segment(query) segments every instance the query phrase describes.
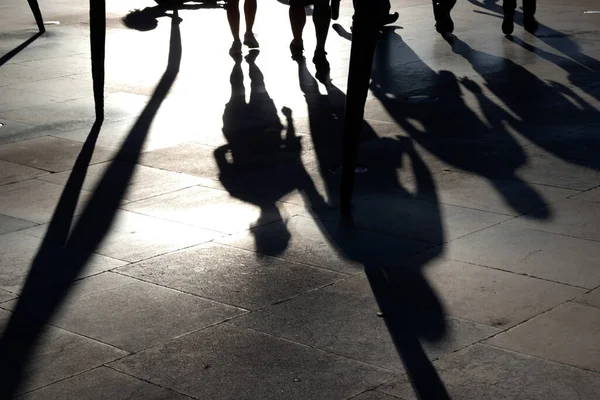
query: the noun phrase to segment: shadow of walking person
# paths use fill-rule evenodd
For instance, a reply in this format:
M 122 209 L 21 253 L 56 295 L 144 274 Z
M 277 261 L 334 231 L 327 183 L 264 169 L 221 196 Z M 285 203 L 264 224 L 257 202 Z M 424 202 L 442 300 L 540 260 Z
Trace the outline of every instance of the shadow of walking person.
M 342 257 L 361 264 L 381 313 L 394 346 L 419 398 L 426 399 L 449 399 L 444 385 L 430 361 L 420 340 L 435 342 L 442 340 L 448 332 L 442 304 L 424 277 L 421 269 L 442 253 L 442 246 L 437 246 L 418 257 L 409 259 L 408 255 L 417 248 L 430 248 L 434 245 L 419 242 L 407 237 L 382 235 L 361 228 L 361 223 L 351 224 L 339 219 L 339 211 L 336 207 L 323 209 L 324 201 L 319 193 L 305 191 L 306 202 L 323 235 Z M 444 231 L 431 173 L 413 147 L 410 138 L 379 138 L 367 124 L 361 137 L 363 141 L 378 142 L 375 147 L 388 149 L 385 155 L 391 159 L 374 163 L 377 176 L 372 176 L 376 190 L 395 189 L 398 195 L 407 199 L 419 201 L 422 195 L 427 194 L 430 206 L 426 223 L 408 212 L 392 219 L 406 226 L 425 225 L 433 242 L 444 243 Z M 318 83 L 307 69 L 305 63 L 299 60 L 299 83 L 307 102 L 311 136 L 321 178 L 325 184 L 325 195 L 330 201 L 339 194 L 339 176 L 331 174 L 329 166 L 338 161 L 341 137 L 335 133 L 341 132 L 341 122 L 337 115 L 342 115 L 346 97 L 331 81 L 325 83 L 327 94 L 322 96 L 318 90 Z M 398 182 L 397 171 L 403 157 L 409 158 L 407 164 L 411 166 L 416 181 L 414 193 L 409 192 Z M 366 225 L 384 226 L 390 222 L 390 210 L 384 209 L 366 210 Z M 355 205 L 354 215 L 363 213 L 368 206 Z
M 230 78 L 231 88 L 231 96 L 223 115 L 223 133 L 228 143 L 214 150 L 214 157 L 219 170 L 219 179 L 231 196 L 260 207 L 260 216 L 254 225 L 258 226 L 272 220 L 272 227 L 276 227 L 277 234 L 269 239 L 268 255 L 277 255 L 285 249 L 290 238 L 285 222 L 276 203 L 290 192 L 311 182 L 304 169 L 300 158 L 302 150 L 300 139 L 296 135 L 291 110 L 285 107 L 282 111 L 288 121 L 286 132 L 280 121 L 277 110 L 266 89 L 262 72 L 256 64 L 259 51 L 253 51 L 245 58 L 249 66 L 250 88 L 250 97 L 247 103 L 242 66 L 242 57 L 236 58 Z M 275 184 L 270 186 L 271 191 L 267 194 L 263 193 L 264 188 L 250 183 L 242 177 L 252 169 L 271 169 L 274 164 L 283 161 L 293 167 L 293 179 L 280 180 Z M 265 238 L 257 234 L 255 238 L 257 248 L 266 248 L 265 244 L 259 241 Z M 260 120 L 260 127 L 252 129 L 252 122 Z
M 79 156 L 56 207 L 41 246 L 32 263 L 21 293 L 0 339 L 0 374 L 3 378 L 3 383 L 0 387 L 0 398 L 7 399 L 17 394 L 28 372 L 27 368 L 34 351 L 48 325 L 64 303 L 74 282 L 86 267 L 110 230 L 135 170 L 135 166 L 152 121 L 178 74 L 182 54 L 180 33 L 177 18 L 173 18 L 171 27 L 170 50 L 167 68 L 148 103 L 133 127 L 115 158 L 117 160 L 127 157 L 132 162 L 128 163 L 113 161 L 109 166 L 97 185 L 74 226 L 70 229 L 82 185 L 100 127 L 100 121 L 95 124 Z
M 527 163 L 527 157 L 521 146 L 506 128 L 505 123 L 514 121 L 514 117 L 488 98 L 477 83 L 469 79 L 462 79 L 462 85 L 476 96 L 476 103 L 471 105 L 466 102 L 461 89 L 461 84 L 455 75 L 448 71 L 435 72 L 421 61 L 411 67 L 428 72 L 430 81 L 434 82 L 432 101 L 428 103 L 412 103 L 403 99 L 402 88 L 389 79 L 394 74 L 390 69 L 388 61 L 390 51 L 400 51 L 406 58 L 419 59 L 407 45 L 400 45 L 402 41 L 398 34 L 389 33 L 382 39 L 376 53 L 371 88 L 373 93 L 396 123 L 406 131 L 416 142 L 443 162 L 461 170 L 481 176 L 500 193 L 509 205 L 519 214 L 524 214 L 534 209 L 541 210 L 536 218 L 549 218 L 550 211 L 545 201 L 537 191 L 518 176 L 517 170 Z M 511 154 L 499 163 L 490 164 L 489 156 L 500 152 Z M 481 111 L 478 116 L 471 107 L 478 107 Z M 483 58 L 482 63 L 487 63 L 488 59 Z M 395 58 L 403 56 L 395 54 Z
M 486 83 L 486 87 L 509 108 L 516 117 L 509 122 L 520 135 L 549 153 L 571 162 L 579 164 L 600 170 L 600 163 L 597 156 L 578 157 L 577 153 L 583 154 L 586 150 L 573 143 L 565 143 L 557 146 L 558 142 L 570 140 L 572 132 L 579 132 L 590 126 L 597 124 L 600 119 L 600 112 L 588 103 L 572 89 L 560 83 L 544 80 L 513 61 L 494 56 L 472 49 L 465 43 L 455 38 L 452 44 L 453 50 L 469 61 L 475 70 L 481 73 Z M 503 70 L 496 72 L 485 72 L 480 60 L 489 60 L 496 58 L 503 64 Z M 599 149 L 600 143 L 593 134 L 586 138 L 587 144 Z M 523 46 L 528 46 L 519 39 L 513 38 L 514 42 Z M 574 71 L 572 79 L 580 75 L 581 71 Z M 579 85 L 581 89 L 586 85 Z

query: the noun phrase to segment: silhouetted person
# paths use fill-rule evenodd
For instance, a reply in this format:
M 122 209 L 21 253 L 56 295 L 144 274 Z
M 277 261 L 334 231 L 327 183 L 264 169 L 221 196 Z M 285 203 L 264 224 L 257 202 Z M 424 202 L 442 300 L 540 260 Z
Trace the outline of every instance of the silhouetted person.
M 453 21 L 451 17 L 451 11 L 455 4 L 456 4 L 456 0 L 433 0 L 433 5 L 434 17 L 436 22 L 435 27 L 437 32 L 443 35 L 446 35 L 452 33 L 454 29 L 454 25 Z
M 535 18 L 536 6 L 536 0 L 523 0 L 523 25 L 525 30 L 533 34 L 537 31 L 539 24 Z M 502 30 L 504 34 L 508 35 L 512 34 L 514 27 L 514 16 L 517 5 L 517 0 L 504 0 L 503 5 L 504 18 L 502 25 Z
M 233 56 L 242 55 L 242 43 L 240 39 L 240 21 L 239 0 L 228 0 L 226 6 L 227 16 L 231 31 L 234 40 L 230 49 L 230 54 Z M 253 28 L 257 9 L 257 0 L 244 0 L 244 10 L 246 31 L 245 31 L 243 44 L 252 49 L 260 47 L 253 32 Z
M 398 19 L 399 15 L 398 12 L 390 13 L 391 5 L 389 0 L 377 0 L 377 3 L 374 3 L 377 8 L 372 11 L 379 14 L 379 18 L 381 26 L 393 23 Z M 337 20 L 339 17 L 340 4 L 340 0 L 332 0 L 331 5 L 331 15 L 333 20 Z M 353 6 L 356 11 L 357 2 L 358 0 L 353 0 Z M 370 0 L 369 5 L 373 4 L 372 0 Z
M 290 0 L 289 16 L 293 35 L 293 39 L 290 45 L 290 49 L 293 59 L 297 60 L 303 57 L 304 48 L 302 35 L 306 22 L 306 6 L 313 5 L 313 20 L 315 27 L 317 42 L 313 58 L 313 63 L 319 68 L 323 70 L 329 70 L 329 64 L 326 57 L 325 47 L 331 18 L 331 9 L 329 0 Z

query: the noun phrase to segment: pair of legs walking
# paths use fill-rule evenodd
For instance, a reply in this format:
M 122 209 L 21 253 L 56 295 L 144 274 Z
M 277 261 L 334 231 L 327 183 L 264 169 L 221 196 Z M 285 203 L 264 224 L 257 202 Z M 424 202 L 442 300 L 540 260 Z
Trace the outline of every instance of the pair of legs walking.
M 309 5 L 313 5 L 313 22 L 315 27 L 317 43 L 314 54 L 313 61 L 317 66 L 328 66 L 326 55 L 325 46 L 328 34 L 331 18 L 331 9 L 329 0 L 290 0 L 289 16 L 293 35 L 293 40 L 290 45 L 291 54 L 294 59 L 299 59 L 303 57 L 304 46 L 302 37 L 307 18 L 305 7 Z
M 526 31 L 533 33 L 538 29 L 538 23 L 535 18 L 536 6 L 536 0 L 523 0 L 523 24 Z M 508 35 L 512 34 L 514 27 L 514 16 L 517 5 L 517 0 L 504 0 L 503 4 L 504 20 L 503 18 L 502 29 L 504 34 Z
M 241 55 L 242 51 L 242 42 L 240 39 L 240 19 L 239 0 L 228 0 L 226 8 L 227 8 L 227 16 L 231 31 L 234 40 L 229 53 L 233 56 Z M 244 0 L 244 11 L 246 30 L 244 36 L 243 44 L 251 48 L 258 48 L 259 45 L 254 35 L 253 30 L 257 8 L 257 0 Z

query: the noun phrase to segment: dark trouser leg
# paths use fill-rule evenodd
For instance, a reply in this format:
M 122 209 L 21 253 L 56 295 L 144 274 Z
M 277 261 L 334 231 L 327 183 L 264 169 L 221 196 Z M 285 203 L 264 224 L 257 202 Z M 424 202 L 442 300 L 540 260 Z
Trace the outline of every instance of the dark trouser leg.
M 536 0 L 523 0 L 523 11 L 524 19 L 533 19 L 536 11 Z
M 503 5 L 504 18 L 502 25 L 502 30 L 505 35 L 509 35 L 513 33 L 514 27 L 514 15 L 516 7 L 516 0 L 504 0 Z

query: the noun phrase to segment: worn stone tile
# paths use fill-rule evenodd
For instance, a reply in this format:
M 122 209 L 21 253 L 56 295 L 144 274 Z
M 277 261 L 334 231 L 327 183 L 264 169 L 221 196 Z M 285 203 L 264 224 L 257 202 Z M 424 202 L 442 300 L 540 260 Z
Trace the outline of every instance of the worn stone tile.
M 439 258 L 424 266 L 424 275 L 443 304 L 447 314 L 492 326 L 505 328 L 522 322 L 552 308 L 585 292 L 585 290 L 546 281 L 512 273 L 451 260 Z
M 396 265 L 416 253 L 432 247 L 428 243 L 407 238 L 388 236 L 357 229 L 346 228 L 334 222 L 321 221 L 302 216 L 295 216 L 280 224 L 270 224 L 256 228 L 247 233 L 217 239 L 222 243 L 268 255 L 280 257 L 290 261 L 308 264 L 335 271 L 354 274 L 361 271 L 364 265 Z
M 86 278 L 85 286 L 79 289 L 72 300 L 64 304 L 54 317 L 53 321 L 54 325 L 123 349 L 134 352 L 165 342 L 179 336 L 230 318 L 242 314 L 243 310 L 152 284 L 121 276 L 117 278 L 113 277 L 109 287 L 104 281 L 105 290 L 98 290 L 94 285 L 95 277 Z
M 114 214 L 107 214 L 106 218 L 112 219 L 112 223 L 109 229 L 104 235 L 102 241 L 94 251 L 101 254 L 130 262 L 135 262 L 158 255 L 188 247 L 212 240 L 222 234 L 194 227 L 128 211 L 119 210 Z M 41 238 L 45 236 L 48 228 L 48 224 L 28 229 L 25 233 Z M 97 235 L 92 227 L 82 227 L 81 235 L 87 234 L 92 238 Z M 87 243 L 85 236 L 78 239 L 78 246 L 87 246 L 95 243 Z M 74 227 L 78 224 L 79 220 L 75 220 Z
M 357 396 L 355 396 L 347 400 L 398 400 L 398 397 L 393 396 L 376 391 L 369 391 L 361 394 Z
M 585 239 L 600 241 L 600 208 L 597 203 L 573 199 L 568 199 L 557 203 L 552 206 L 553 214 L 548 220 L 538 219 L 533 219 L 526 216 L 518 218 L 509 222 L 510 226 L 521 228 L 535 229 Z M 535 217 L 538 213 L 534 212 L 531 215 Z
M 0 215 L 0 235 L 28 228 L 34 225 L 34 223 L 3 215 Z
M 41 97 L 46 96 L 60 100 L 68 100 L 87 97 L 93 93 L 91 82 L 87 84 L 69 77 L 56 77 L 34 82 L 28 82 L 12 85 L 3 89 L 13 90 L 17 90 L 25 93 L 26 97 L 28 93 Z M 31 104 L 30 107 L 37 105 L 35 104 Z
M 73 250 L 51 245 L 45 250 L 44 257 L 35 263 L 37 274 L 33 286 L 39 286 L 52 285 L 64 281 L 63 273 L 68 273 L 75 269 L 75 276 L 67 280 L 77 277 L 88 276 L 121 266 L 124 262 L 95 254 L 91 254 L 85 265 L 80 265 L 81 253 Z M 7 290 L 14 293 L 18 293 L 30 272 L 32 264 L 39 253 L 42 241 L 38 238 L 18 232 L 0 235 L 0 255 L 0 288 Z M 60 264 L 62 269 L 57 269 Z
M 214 244 L 206 244 L 181 251 L 154 258 L 119 269 L 120 273 L 218 301 L 249 309 L 255 309 L 287 299 L 343 278 L 343 275 L 305 266 L 231 247 Z
M 237 325 L 253 329 L 355 359 L 373 365 L 391 370 L 402 371 L 403 367 L 392 336 L 399 341 L 409 341 L 404 337 L 417 336 L 429 337 L 431 341 L 423 340 L 423 345 L 429 358 L 434 359 L 483 339 L 498 332 L 496 329 L 466 321 L 450 318 L 445 321 L 443 315 L 432 315 L 433 322 L 428 322 L 426 317 L 412 317 L 404 308 L 414 308 L 427 305 L 418 302 L 436 303 L 437 299 L 412 299 L 413 304 L 395 304 L 394 311 L 402 322 L 397 327 L 402 326 L 403 332 L 395 329 L 388 331 L 385 320 L 377 315 L 379 308 L 373 294 L 369 281 L 361 275 L 322 289 L 314 291 L 260 311 L 242 316 L 232 322 Z M 399 278 L 406 289 L 412 285 L 420 285 L 423 283 L 412 280 L 413 276 L 399 272 Z M 417 295 L 425 296 L 423 292 Z
M 125 200 L 134 201 L 166 193 L 175 191 L 203 183 L 204 181 L 193 176 L 147 167 L 140 165 L 136 165 L 133 176 L 128 183 L 128 187 L 124 196 Z M 125 171 L 131 166 L 124 162 L 116 161 L 118 162 L 109 162 L 92 165 L 88 168 L 85 180 L 82 187 L 85 190 L 92 191 L 106 172 L 109 167 Z M 60 173 L 47 175 L 39 178 L 42 180 L 53 183 L 62 185 L 66 184 L 70 174 L 70 170 Z
M 508 216 L 455 206 L 411 199 L 396 195 L 386 195 L 379 197 L 361 200 L 356 204 L 353 210 L 354 223 L 359 227 L 385 233 L 401 235 L 427 241 L 431 243 L 440 244 L 488 227 L 509 219 Z
M 388 372 L 351 360 L 256 332 L 225 324 L 221 324 L 174 340 L 111 364 L 113 368 L 191 396 L 206 399 L 218 398 L 225 400 L 244 398 L 279 399 L 283 394 L 286 399 L 344 400 L 353 395 L 383 382 L 391 377 Z
M 578 200 L 584 200 L 593 202 L 598 203 L 600 203 L 600 187 L 587 191 L 571 197 L 572 198 Z
M 524 214 L 542 207 L 547 207 L 547 203 L 553 203 L 578 193 L 577 191 L 521 182 L 517 180 L 493 180 L 472 174 L 468 174 L 451 171 L 441 171 L 434 176 L 435 186 L 432 190 L 433 199 L 441 203 L 509 215 L 517 215 Z
M 546 232 L 502 224 L 470 235 L 452 242 L 448 243 L 444 251 L 444 256 L 448 258 L 515 272 L 553 281 L 592 289 L 600 284 L 600 270 L 596 267 L 600 259 L 600 246 L 595 242 L 553 234 Z
M 42 125 L 54 131 L 67 131 L 87 127 L 91 127 L 95 119 L 95 106 L 93 97 L 64 101 L 28 108 L 25 114 L 21 109 L 2 113 L 2 117 L 11 120 L 37 126 Z M 105 95 L 105 119 L 106 123 L 134 118 L 138 116 L 148 100 L 148 97 L 128 93 L 118 92 Z
M 531 183 L 551 186 L 580 191 L 591 189 L 600 185 L 600 170 L 568 161 L 555 156 L 531 154 L 527 157 L 527 162 L 517 170 L 517 176 L 527 182 Z M 508 154 L 504 154 L 487 160 L 486 165 L 481 168 L 482 172 L 489 176 L 497 178 L 511 178 L 511 174 L 499 167 L 508 162 L 516 155 Z
M 452 399 L 467 399 L 486 398 L 504 400 L 519 399 L 569 399 L 594 400 L 600 395 L 600 375 L 595 373 L 551 362 L 534 357 L 480 344 L 477 344 L 445 357 L 433 363 L 449 395 Z M 382 385 L 377 390 L 408 400 L 418 399 L 407 376 L 401 376 L 390 383 Z
M 0 303 L 2 303 L 13 299 L 17 296 L 15 294 L 8 292 L 5 291 L 0 289 Z
M 41 333 L 26 362 L 24 369 L 24 379 L 19 386 L 18 393 L 24 393 L 53 383 L 122 357 L 128 353 L 113 347 L 55 327 L 47 326 Z M 10 315 L 8 311 L 0 310 L 0 326 L 5 329 Z M 15 342 L 15 346 L 21 345 Z
M 22 140 L 45 136 L 55 133 L 57 132 L 54 128 L 47 126 L 39 126 L 27 124 L 7 119 L 0 115 L 0 122 L 2 125 L 0 131 L 0 144 L 11 143 Z
M 33 178 L 42 175 L 46 174 L 46 172 L 39 169 L 29 167 L 22 165 L 0 160 L 0 185 L 3 185 L 17 182 Z
M 576 299 L 576 301 L 587 305 L 596 307 L 600 308 L 600 288 L 598 288 Z
M 0 146 L 0 158 L 12 162 L 48 171 L 56 172 L 68 170 L 73 167 L 82 147 L 80 143 L 68 140 L 51 137 L 41 137 Z M 90 161 L 92 164 L 105 161 L 111 158 L 113 154 L 111 150 L 96 146 Z
M 16 218 L 41 224 L 49 222 L 53 216 L 56 207 L 62 196 L 69 195 L 73 193 L 65 193 L 65 188 L 61 186 L 40 181 L 26 181 L 0 187 L 0 213 Z M 81 212 L 91 193 L 86 191 L 79 192 L 79 200 L 73 212 L 74 216 Z M 60 217 L 66 218 L 68 216 L 64 215 Z
M 83 398 L 93 400 L 111 399 L 120 400 L 167 400 L 171 399 L 180 400 L 188 399 L 188 397 L 127 375 L 106 367 L 100 367 L 95 369 L 29 393 L 18 398 L 22 400 L 40 400 L 54 398 L 59 398 L 67 400 L 78 400 Z
M 600 359 L 598 355 L 600 351 L 600 332 L 593 328 L 600 325 L 600 308 L 592 307 L 574 302 L 570 302 L 532 319 L 487 341 L 489 344 L 511 350 L 575 366 L 581 368 L 600 372 Z
M 173 221 L 189 224 L 203 228 L 225 233 L 234 233 L 249 229 L 255 225 L 265 224 L 281 220 L 281 213 L 285 214 L 285 210 L 279 210 L 275 202 L 259 199 L 250 199 L 246 202 L 231 198 L 227 192 L 203 187 L 193 187 L 187 189 L 127 204 L 122 207 L 127 210 Z M 262 213 L 260 205 L 265 205 Z
M 46 94 L 39 93 L 23 90 L 22 85 L 32 86 L 37 84 L 37 82 L 32 82 L 34 83 L 21 84 L 2 87 L 2 92 L 0 95 L 0 112 L 4 112 L 42 105 L 58 101 L 59 98 Z

